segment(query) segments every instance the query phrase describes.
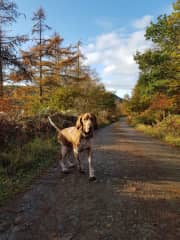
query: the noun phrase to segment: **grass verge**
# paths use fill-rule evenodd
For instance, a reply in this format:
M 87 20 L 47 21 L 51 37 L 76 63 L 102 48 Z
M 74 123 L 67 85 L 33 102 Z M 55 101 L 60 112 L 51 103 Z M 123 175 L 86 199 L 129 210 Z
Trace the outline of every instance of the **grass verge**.
M 167 131 L 160 127 L 156 126 L 150 126 L 142 124 L 138 124 L 134 127 L 138 130 L 144 132 L 144 133 L 162 140 L 168 143 L 169 144 L 180 147 L 180 136 L 175 136 L 174 134 L 168 133 L 167 132 Z
M 35 138 L 30 142 L 21 147 L 14 146 L 11 150 L 7 149 L 2 151 L 0 154 L 0 205 L 5 204 L 7 200 L 11 199 L 17 193 L 25 190 L 27 186 L 31 183 L 34 178 L 38 176 L 54 162 L 58 149 L 58 147 L 54 139 L 47 139 Z

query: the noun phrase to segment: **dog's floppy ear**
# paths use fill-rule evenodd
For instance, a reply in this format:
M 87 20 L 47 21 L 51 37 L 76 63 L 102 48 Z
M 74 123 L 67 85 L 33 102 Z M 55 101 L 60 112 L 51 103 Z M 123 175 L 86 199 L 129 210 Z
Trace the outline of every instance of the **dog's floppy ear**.
M 82 129 L 82 124 L 83 126 L 82 119 L 82 115 L 80 115 L 77 120 L 76 123 L 76 128 L 78 129 Z
M 93 114 L 92 113 L 93 121 L 94 129 L 96 130 L 98 128 L 97 119 L 95 115 Z

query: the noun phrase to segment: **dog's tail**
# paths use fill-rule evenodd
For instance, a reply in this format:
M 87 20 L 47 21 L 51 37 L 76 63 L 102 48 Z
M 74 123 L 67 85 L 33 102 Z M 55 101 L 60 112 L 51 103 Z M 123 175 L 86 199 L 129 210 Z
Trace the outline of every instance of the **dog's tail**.
M 51 125 L 59 132 L 60 132 L 60 130 L 51 119 L 48 115 L 48 119 Z

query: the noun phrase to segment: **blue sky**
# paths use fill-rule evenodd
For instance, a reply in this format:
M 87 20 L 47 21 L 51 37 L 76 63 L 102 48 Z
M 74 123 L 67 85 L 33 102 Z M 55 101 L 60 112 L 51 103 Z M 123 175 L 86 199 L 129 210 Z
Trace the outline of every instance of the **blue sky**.
M 41 6 L 45 9 L 47 20 L 47 24 L 52 27 L 53 31 L 57 32 L 65 39 L 64 44 L 76 43 L 80 39 L 83 43 L 82 49 L 86 56 L 87 56 L 86 63 L 92 66 L 92 68 L 96 69 L 107 89 L 114 91 L 120 96 L 122 96 L 127 93 L 130 93 L 138 78 L 138 70 L 137 66 L 133 60 L 133 54 L 138 50 L 142 51 L 151 46 L 151 43 L 144 40 L 144 36 L 145 28 L 151 20 L 155 20 L 160 14 L 167 13 L 171 11 L 172 0 L 135 0 L 131 1 L 119 0 L 25 0 L 16 0 L 20 12 L 26 13 L 26 20 L 22 17 L 20 17 L 16 24 L 12 26 L 17 33 L 31 34 L 31 28 L 32 24 L 31 20 L 33 13 Z

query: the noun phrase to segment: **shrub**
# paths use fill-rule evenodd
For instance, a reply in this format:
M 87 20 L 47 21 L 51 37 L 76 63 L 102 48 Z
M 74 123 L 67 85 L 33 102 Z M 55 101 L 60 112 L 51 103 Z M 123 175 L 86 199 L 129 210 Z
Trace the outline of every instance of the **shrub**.
M 168 134 L 173 136 L 178 137 L 180 136 L 180 115 L 170 115 L 163 120 L 163 121 L 158 124 L 158 126 Z
M 34 138 L 38 137 L 41 138 L 46 138 L 50 136 L 51 136 L 52 131 L 54 134 L 54 130 L 50 124 L 47 118 L 48 114 L 42 114 L 44 115 L 39 115 L 19 120 L 21 121 L 16 121 L 11 119 L 7 117 L 4 118 L 0 118 L 0 149 L 4 150 L 5 148 L 11 150 L 14 146 L 23 147 L 23 146 Z M 71 126 L 75 123 L 76 119 L 77 118 L 72 116 L 68 116 L 58 113 L 50 113 L 51 116 L 53 120 L 60 128 Z
M 104 114 L 105 110 L 107 113 L 108 119 L 105 119 L 105 122 L 109 120 L 111 115 L 120 115 L 118 105 L 117 97 L 113 93 L 105 91 L 105 89 L 100 85 L 92 85 L 88 87 L 81 84 L 76 84 L 76 86 L 72 85 L 73 86 L 64 86 L 59 88 L 55 91 L 50 99 L 46 101 L 39 107 L 35 103 L 35 110 L 37 114 L 40 111 L 47 111 L 48 108 L 51 111 L 62 112 L 66 114 L 76 115 L 76 116 L 84 112 L 92 112 L 98 117 Z
M 131 125 L 136 126 L 137 124 L 141 124 L 150 125 L 152 126 L 155 122 L 153 114 L 151 114 L 147 112 L 143 112 L 143 113 L 137 115 L 137 114 L 132 115 L 128 117 L 128 120 Z
M 162 121 L 152 126 L 150 126 L 142 124 L 136 124 L 136 128 L 139 130 L 144 132 L 154 137 L 157 137 L 164 140 L 169 143 L 178 146 L 180 146 L 180 116 L 178 115 L 170 115 L 167 117 Z

